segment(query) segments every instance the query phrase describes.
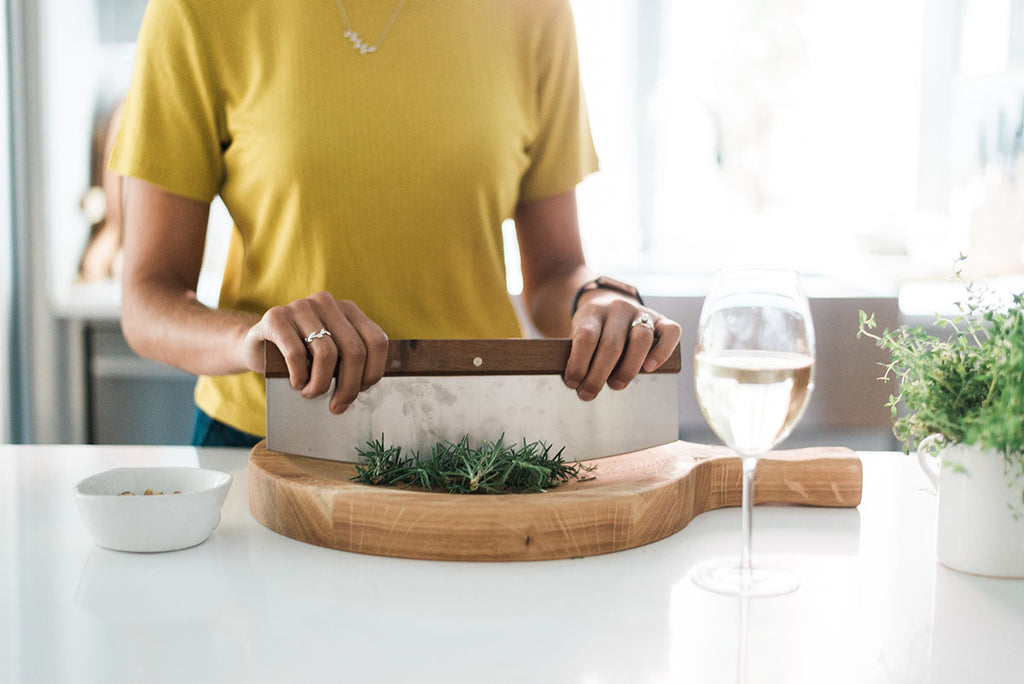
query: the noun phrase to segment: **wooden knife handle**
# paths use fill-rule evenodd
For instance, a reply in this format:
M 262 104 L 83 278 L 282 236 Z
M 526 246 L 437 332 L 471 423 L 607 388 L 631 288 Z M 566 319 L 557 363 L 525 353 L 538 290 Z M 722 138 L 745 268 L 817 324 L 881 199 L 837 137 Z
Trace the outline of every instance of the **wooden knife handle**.
M 442 375 L 516 375 L 563 374 L 568 359 L 571 343 L 570 339 L 475 339 L 469 340 L 427 339 L 422 340 L 407 339 L 403 340 L 390 340 L 385 374 L 389 376 Z M 288 377 L 287 367 L 282 354 L 275 345 L 268 343 L 266 347 L 266 378 Z M 680 349 L 678 344 L 669 359 L 654 373 L 678 373 L 681 369 Z

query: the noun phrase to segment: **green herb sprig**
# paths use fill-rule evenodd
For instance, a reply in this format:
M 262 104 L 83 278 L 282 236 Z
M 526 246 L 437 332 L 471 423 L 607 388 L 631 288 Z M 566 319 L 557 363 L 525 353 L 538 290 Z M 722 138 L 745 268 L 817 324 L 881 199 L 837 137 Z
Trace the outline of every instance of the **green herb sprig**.
M 884 367 L 883 381 L 896 380 L 899 388 L 886 402 L 894 417 L 893 432 L 907 450 L 929 434 L 938 433 L 951 443 L 973 444 L 1001 451 L 1007 458 L 1008 470 L 1024 471 L 1024 292 L 1012 295 L 1010 301 L 1000 303 L 991 290 L 967 283 L 967 299 L 957 304 L 960 315 L 949 317 L 936 316 L 936 325 L 951 332 L 944 337 L 932 335 L 920 327 L 902 327 L 876 334 L 875 316 L 861 311 L 858 337 L 865 336 L 890 353 L 891 359 Z M 959 268 L 956 277 L 963 282 Z
M 408 456 L 403 455 L 401 447 L 385 445 L 383 434 L 379 440 L 368 441 L 366 449 L 356 449 L 363 462 L 357 464 L 354 480 L 363 484 L 421 488 L 430 491 L 441 491 L 453 494 L 496 494 L 541 492 L 567 482 L 594 479 L 583 474 L 594 471 L 595 466 L 584 466 L 580 461 L 566 462 L 563 458 L 564 447 L 552 455 L 551 446 L 539 441 L 505 445 L 503 435 L 495 442 L 484 440 L 474 448 L 466 435 L 456 442 L 442 442 L 432 445 L 430 459 L 423 459 L 415 452 Z

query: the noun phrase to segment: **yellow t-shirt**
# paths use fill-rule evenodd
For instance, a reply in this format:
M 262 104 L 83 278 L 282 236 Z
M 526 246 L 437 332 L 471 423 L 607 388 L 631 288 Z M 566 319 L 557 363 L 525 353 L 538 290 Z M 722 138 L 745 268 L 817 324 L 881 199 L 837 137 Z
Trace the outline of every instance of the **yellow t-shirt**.
M 110 165 L 116 172 L 146 180 L 176 194 L 208 202 L 220 194 L 235 223 L 219 306 L 258 314 L 321 290 L 354 302 L 392 338 L 520 337 L 522 331 L 506 289 L 501 226 L 519 204 L 569 191 L 597 166 L 579 79 L 574 27 L 568 0 L 407 0 L 378 51 L 367 56 L 352 49 L 335 0 L 150 0 L 140 35 L 132 82 Z M 213 417 L 250 434 L 265 435 L 265 388 L 260 374 L 199 378 L 196 404 Z M 351 26 L 372 44 L 397 6 L 380 0 L 343 0 Z

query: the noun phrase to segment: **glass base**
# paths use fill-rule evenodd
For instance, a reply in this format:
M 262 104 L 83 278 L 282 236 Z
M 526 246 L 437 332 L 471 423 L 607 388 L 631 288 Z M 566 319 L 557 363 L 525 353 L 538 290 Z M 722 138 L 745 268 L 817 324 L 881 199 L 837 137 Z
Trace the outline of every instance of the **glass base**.
M 745 571 L 741 569 L 738 562 L 717 560 L 704 563 L 695 568 L 692 575 L 694 583 L 707 590 L 728 596 L 751 597 L 767 597 L 784 595 L 795 591 L 799 586 L 799 580 L 794 572 L 781 568 L 757 566 Z

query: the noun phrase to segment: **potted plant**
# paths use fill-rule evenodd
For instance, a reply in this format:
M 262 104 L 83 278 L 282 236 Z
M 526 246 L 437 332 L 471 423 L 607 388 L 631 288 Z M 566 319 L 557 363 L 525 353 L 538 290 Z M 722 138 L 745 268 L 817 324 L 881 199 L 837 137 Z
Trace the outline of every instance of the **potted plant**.
M 872 339 L 891 356 L 881 380 L 899 385 L 886 404 L 893 412 L 893 432 L 907 451 L 917 446 L 919 458 L 940 492 L 937 553 L 942 564 L 976 574 L 1007 577 L 1024 577 L 1024 291 L 1006 298 L 972 283 L 966 283 L 966 300 L 958 304 L 959 315 L 948 317 L 936 316 L 938 335 L 919 327 L 904 326 L 877 334 L 874 316 L 861 311 L 858 334 Z M 930 466 L 934 455 L 943 464 L 940 470 Z M 956 277 L 963 282 L 959 269 Z

